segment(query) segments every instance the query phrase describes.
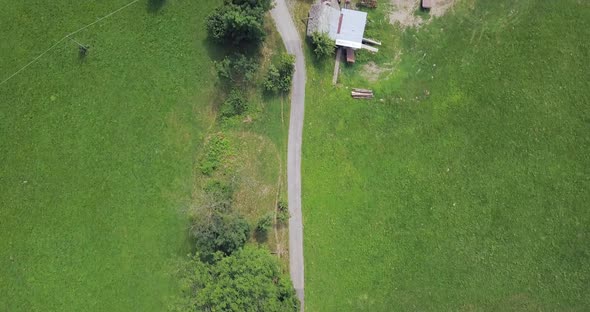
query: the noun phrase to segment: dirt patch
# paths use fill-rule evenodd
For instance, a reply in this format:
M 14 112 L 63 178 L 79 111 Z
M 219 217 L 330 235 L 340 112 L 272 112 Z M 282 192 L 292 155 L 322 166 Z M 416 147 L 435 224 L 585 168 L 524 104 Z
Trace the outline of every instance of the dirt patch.
M 424 22 L 424 20 L 413 13 L 418 9 L 419 1 L 413 0 L 391 0 L 393 6 L 390 15 L 390 23 L 394 24 L 399 23 L 402 28 L 418 26 Z
M 361 69 L 360 73 L 367 81 L 371 82 L 375 82 L 382 78 L 383 78 L 383 74 L 391 74 L 399 63 L 401 59 L 401 51 L 398 52 L 393 59 L 392 62 L 385 63 L 380 66 L 375 63 L 376 62 L 371 61 L 364 65 Z
M 456 0 L 438 0 L 434 1 L 434 6 L 432 7 L 430 12 L 431 16 L 438 17 L 443 16 L 450 9 L 451 9 L 454 4 Z
M 411 27 L 417 27 L 423 24 L 428 23 L 432 20 L 433 17 L 441 17 L 452 7 L 456 0 L 433 0 L 432 3 L 433 4 L 429 14 L 430 18 L 424 18 L 416 15 L 416 11 L 419 9 L 420 1 L 414 0 L 391 0 L 392 6 L 392 10 L 390 13 L 390 24 L 399 24 L 402 28 Z
M 378 80 L 382 73 L 386 72 L 391 71 L 391 68 L 384 68 L 380 67 L 375 63 L 371 61 L 372 62 L 369 62 L 363 66 L 361 71 L 361 75 L 370 82 L 374 82 Z

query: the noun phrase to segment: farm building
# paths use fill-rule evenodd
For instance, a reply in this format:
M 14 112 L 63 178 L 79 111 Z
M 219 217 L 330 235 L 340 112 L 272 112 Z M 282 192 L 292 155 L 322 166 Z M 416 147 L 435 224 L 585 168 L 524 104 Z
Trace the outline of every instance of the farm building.
M 367 13 L 353 10 L 336 8 L 327 3 L 313 5 L 310 11 L 308 20 L 307 35 L 310 36 L 315 32 L 325 33 L 336 42 L 336 46 L 355 49 L 360 49 L 363 45 L 363 37 L 367 19 Z

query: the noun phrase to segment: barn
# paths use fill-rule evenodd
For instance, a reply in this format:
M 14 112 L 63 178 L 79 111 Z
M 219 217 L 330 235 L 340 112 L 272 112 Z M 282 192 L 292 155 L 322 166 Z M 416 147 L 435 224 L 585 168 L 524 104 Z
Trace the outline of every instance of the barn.
M 310 36 L 315 32 L 326 33 L 331 39 L 335 41 L 337 47 L 341 47 L 355 49 L 359 49 L 363 47 L 363 37 L 367 21 L 367 13 L 348 9 L 334 8 L 329 2 L 313 5 L 310 11 L 308 20 L 307 35 Z

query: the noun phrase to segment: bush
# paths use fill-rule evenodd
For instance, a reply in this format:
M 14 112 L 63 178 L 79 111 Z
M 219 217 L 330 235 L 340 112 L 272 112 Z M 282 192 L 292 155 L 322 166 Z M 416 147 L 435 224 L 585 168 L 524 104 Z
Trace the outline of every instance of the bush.
M 230 117 L 240 115 L 246 111 L 248 105 L 245 99 L 245 95 L 240 91 L 235 89 L 230 92 L 228 97 L 223 104 L 221 114 L 224 117 Z
M 206 153 L 201 161 L 200 168 L 201 173 L 207 175 L 211 175 L 221 164 L 222 159 L 228 151 L 229 147 L 229 141 L 221 134 L 217 134 L 212 136 L 206 144 Z
M 335 43 L 326 33 L 314 32 L 311 37 L 311 42 L 314 53 L 318 59 L 333 55 L 335 48 Z
M 202 204 L 205 208 L 212 210 L 214 212 L 225 213 L 229 213 L 231 209 L 233 198 L 233 188 L 230 184 L 217 180 L 209 180 L 203 189 L 205 198 Z
M 245 85 L 252 82 L 254 78 L 258 64 L 254 58 L 249 58 L 242 54 L 236 54 L 231 57 L 226 57 L 222 60 L 214 63 L 218 75 L 221 80 L 226 83 L 236 85 Z
M 289 214 L 288 206 L 286 202 L 282 200 L 280 200 L 277 205 L 277 218 L 279 222 L 283 224 L 287 223 L 290 217 L 290 212 Z
M 271 214 L 266 214 L 258 220 L 256 227 L 256 232 L 260 234 L 267 234 L 273 223 L 273 215 Z
M 281 92 L 288 93 L 291 87 L 292 78 L 294 71 L 294 65 L 295 59 L 293 55 L 287 54 L 283 54 L 279 62 L 278 67 L 273 64 L 269 65 L 269 70 L 263 83 L 264 88 L 267 92 L 276 93 Z

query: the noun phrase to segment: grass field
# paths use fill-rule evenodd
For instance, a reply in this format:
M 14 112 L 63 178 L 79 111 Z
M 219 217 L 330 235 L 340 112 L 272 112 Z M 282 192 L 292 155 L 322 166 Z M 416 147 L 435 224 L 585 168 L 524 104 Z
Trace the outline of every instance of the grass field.
M 0 87 L 0 295 L 0 311 L 161 311 L 167 297 L 174 293 L 174 285 L 167 275 L 169 258 L 185 251 L 184 243 L 186 223 L 182 208 L 189 204 L 193 185 L 195 156 L 205 130 L 212 121 L 211 104 L 214 76 L 210 59 L 217 52 L 205 43 L 204 18 L 218 1 L 141 0 L 109 18 L 76 34 L 73 39 L 91 46 L 87 58 L 79 59 L 77 46 L 71 40 L 63 42 L 17 76 Z M 127 0 L 91 1 L 1 1 L 0 27 L 0 81 L 17 70 L 65 35 L 126 4 Z
M 360 62 L 343 70 L 340 86 L 331 87 L 332 61 L 309 63 L 303 158 L 303 192 L 307 311 L 585 311 L 590 309 L 588 290 L 590 283 L 590 118 L 590 73 L 587 63 L 590 59 L 590 5 L 584 1 L 459 1 L 451 13 L 420 28 L 403 30 L 388 24 L 384 5 L 370 15 L 369 35 L 385 42 L 377 56 L 359 55 Z M 377 98 L 373 101 L 350 100 L 350 87 L 373 88 Z M 368 62 L 373 60 L 379 70 L 363 71 Z M 368 77 L 376 73 L 377 81 L 369 82 Z

